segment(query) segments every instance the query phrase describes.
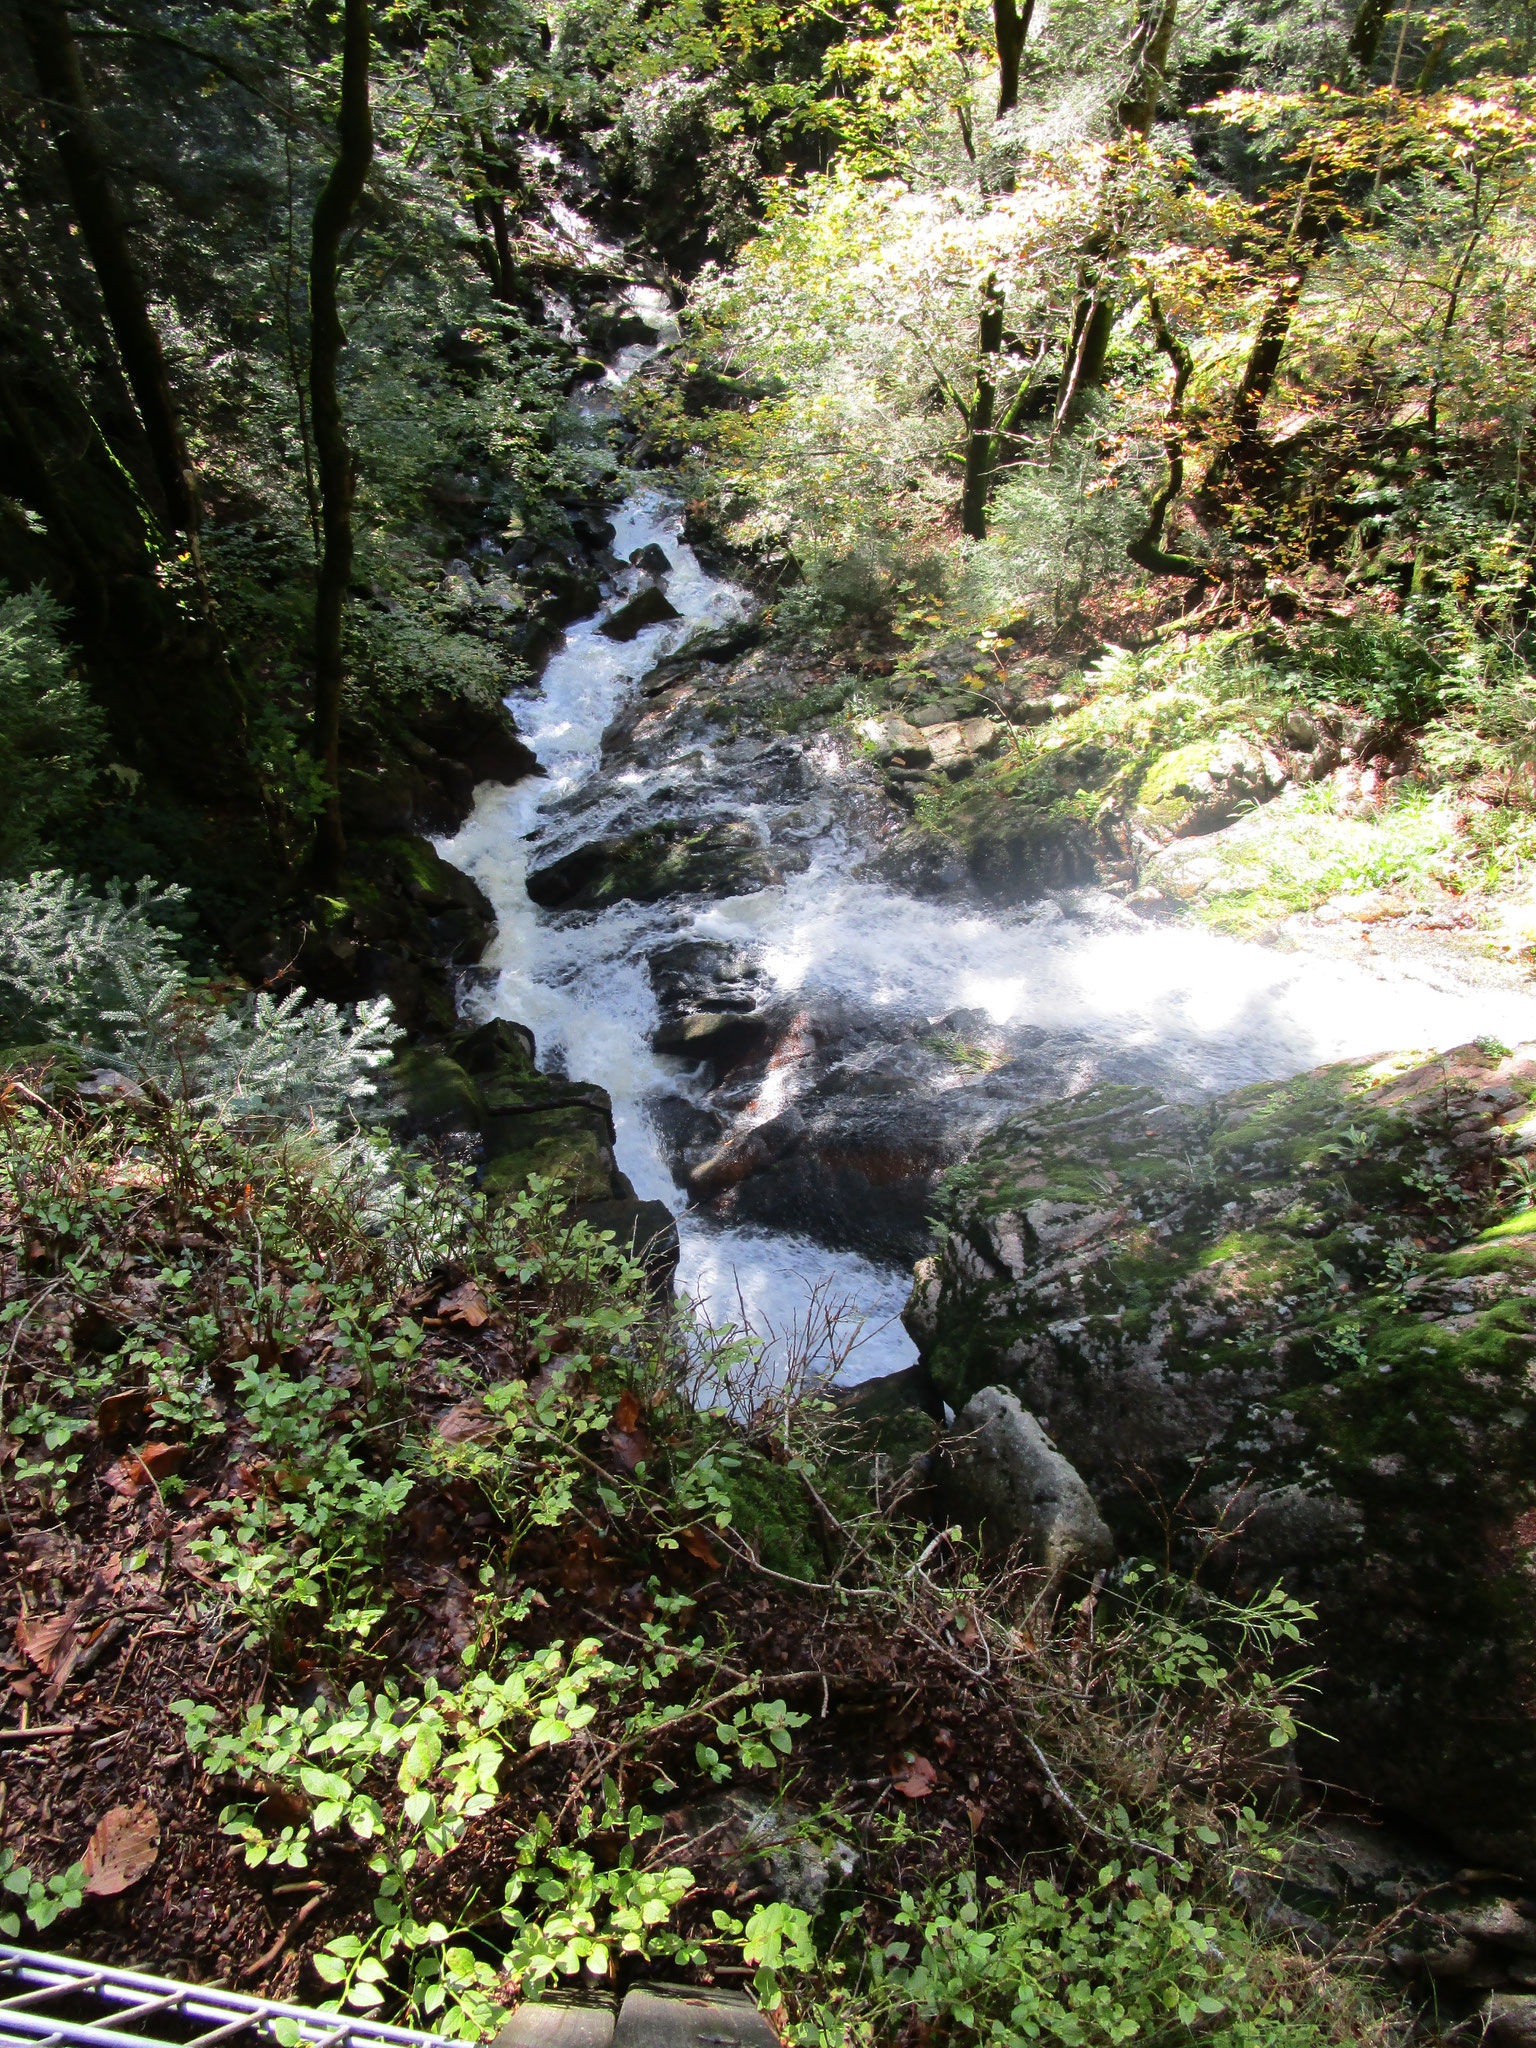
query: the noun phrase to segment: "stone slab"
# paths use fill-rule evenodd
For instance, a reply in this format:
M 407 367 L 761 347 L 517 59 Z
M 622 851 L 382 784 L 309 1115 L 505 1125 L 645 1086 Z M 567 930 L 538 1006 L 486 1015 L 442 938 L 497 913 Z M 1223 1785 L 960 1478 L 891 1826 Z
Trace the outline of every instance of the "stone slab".
M 491 2048 L 611 2048 L 615 2032 L 615 2001 L 610 1994 L 596 1990 L 589 1992 L 554 1991 L 525 2001 L 495 2038 Z
M 611 2048 L 778 2048 L 777 2036 L 751 1997 L 744 1992 L 663 1984 L 647 1984 L 630 1989 L 623 2001 Z

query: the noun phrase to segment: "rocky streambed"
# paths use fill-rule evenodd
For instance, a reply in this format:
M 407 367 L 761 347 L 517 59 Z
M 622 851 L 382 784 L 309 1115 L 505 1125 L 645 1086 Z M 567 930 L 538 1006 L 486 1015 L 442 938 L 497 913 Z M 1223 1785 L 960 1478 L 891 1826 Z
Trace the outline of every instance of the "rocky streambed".
M 1536 1003 L 1518 990 L 1477 990 L 1224 939 L 1192 926 L 1157 922 L 1104 886 L 1057 889 L 1000 908 L 968 876 L 913 875 L 912 824 L 889 740 L 894 720 L 827 703 L 826 679 L 763 633 L 752 596 L 706 566 L 685 539 L 682 509 L 659 491 L 639 493 L 613 511 L 599 611 L 571 627 L 534 693 L 513 707 L 544 773 L 509 787 L 483 787 L 470 820 L 442 851 L 477 882 L 495 909 L 498 933 L 467 988 L 472 1016 L 515 1018 L 532 1028 L 545 1071 L 600 1084 L 612 1100 L 617 1157 L 639 1200 L 660 1203 L 678 1218 L 684 1284 L 710 1295 L 717 1313 L 792 1321 L 818 1285 L 853 1302 L 874 1332 L 846 1369 L 861 1377 L 909 1365 L 913 1346 L 895 1322 L 913 1261 L 928 1252 L 938 1179 L 1030 1106 L 1103 1083 L 1155 1087 L 1177 1101 L 1308 1068 L 1326 1059 L 1536 1032 Z M 997 720 L 960 717 L 938 692 L 899 720 L 951 766 L 996 744 Z

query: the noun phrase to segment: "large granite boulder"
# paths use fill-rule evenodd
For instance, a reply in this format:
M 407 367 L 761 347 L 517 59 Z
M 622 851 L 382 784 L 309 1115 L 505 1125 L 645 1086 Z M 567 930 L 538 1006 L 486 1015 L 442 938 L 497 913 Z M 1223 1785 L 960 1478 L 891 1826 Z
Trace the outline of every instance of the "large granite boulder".
M 984 1553 L 999 1558 L 1018 1546 L 1031 1563 L 1055 1575 L 1073 1568 L 1090 1572 L 1113 1561 L 1115 1542 L 1080 1475 L 1053 1445 L 1037 1421 L 1010 1391 L 993 1385 L 975 1393 L 958 1416 L 941 1465 L 940 1491 L 945 1513 L 979 1536 Z

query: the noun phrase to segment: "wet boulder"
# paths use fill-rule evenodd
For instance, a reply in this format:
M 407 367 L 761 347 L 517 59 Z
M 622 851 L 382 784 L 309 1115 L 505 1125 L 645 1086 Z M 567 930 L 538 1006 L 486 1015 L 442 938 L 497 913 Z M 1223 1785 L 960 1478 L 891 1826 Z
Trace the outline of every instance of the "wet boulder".
M 730 1138 L 689 1172 L 687 1184 L 694 1195 L 707 1196 L 718 1194 L 762 1170 L 792 1152 L 805 1134 L 806 1124 L 800 1112 L 792 1108 Z
M 609 1119 L 580 1102 L 531 1108 L 508 1116 L 491 1116 L 484 1130 L 486 1158 L 481 1185 L 489 1198 L 506 1198 L 524 1189 L 533 1174 L 558 1183 L 570 1201 L 580 1204 L 614 1199 L 617 1168 Z
M 646 1246 L 663 1234 L 660 1218 L 640 1216 L 629 1184 L 617 1168 L 611 1100 L 602 1087 L 537 1071 L 533 1034 L 519 1023 L 499 1019 L 453 1034 L 445 1043 L 415 1045 L 399 1050 L 381 1078 L 382 1109 L 398 1141 L 453 1155 L 479 1168 L 482 1188 L 493 1201 L 521 1193 L 534 1173 L 557 1183 L 571 1204 L 615 1205 L 626 1212 L 606 1214 L 602 1227 L 627 1228 L 627 1242 L 643 1231 Z M 670 1264 L 658 1254 L 657 1270 L 675 1268 L 675 1241 Z
M 597 507 L 579 506 L 570 513 L 571 525 L 575 538 L 590 552 L 598 552 L 609 547 L 616 537 L 616 526 Z
M 669 1297 L 681 1251 L 675 1219 L 663 1202 L 641 1200 L 631 1195 L 587 1202 L 575 1209 L 573 1220 L 585 1221 L 597 1233 L 607 1235 L 644 1265 L 655 1292 Z
M 621 642 L 632 640 L 646 627 L 678 618 L 682 616 L 657 584 L 648 584 L 601 622 L 599 630 L 608 638 Z
M 564 910 L 599 909 L 622 900 L 653 902 L 676 896 L 726 897 L 754 892 L 781 880 L 781 869 L 762 845 L 754 828 L 744 821 L 721 820 L 697 822 L 671 820 L 620 838 L 595 840 L 527 875 L 528 896 L 542 907 Z
M 724 941 L 685 939 L 653 951 L 647 958 L 647 971 L 664 1020 L 685 1017 L 697 1010 L 751 1012 L 764 999 L 765 985 L 751 955 Z
M 1196 1104 L 1167 1103 L 1151 1088 L 1110 1085 L 1033 1107 L 975 1147 L 941 1250 L 922 1266 L 907 1321 L 939 1390 L 958 1409 L 984 1386 L 1012 1391 L 1082 1476 L 1123 1550 L 1162 1545 L 1150 1499 L 1189 1500 L 1189 1560 L 1215 1536 L 1210 1566 L 1231 1588 L 1263 1590 L 1279 1578 L 1319 1610 L 1308 1654 L 1324 1668 L 1314 1719 L 1335 1739 L 1315 1759 L 1329 1776 L 1440 1831 L 1470 1860 L 1536 1877 L 1536 1732 L 1525 1703 L 1536 1689 L 1536 1382 L 1536 1211 L 1499 1216 L 1500 1159 L 1515 1154 L 1536 1109 L 1536 1047 L 1507 1056 L 1469 1046 L 1423 1062 L 1343 1063 Z
M 629 557 L 630 563 L 648 574 L 663 577 L 671 573 L 674 565 L 659 544 L 650 542 L 632 551 Z
M 383 1093 L 397 1137 L 405 1141 L 419 1137 L 479 1139 L 486 1113 L 484 1100 L 472 1077 L 458 1061 L 427 1046 L 398 1049 L 386 1072 Z
M 450 1032 L 456 1022 L 455 971 L 478 960 L 495 928 L 493 907 L 472 879 L 450 865 L 426 839 L 405 835 L 355 844 L 334 888 L 304 904 L 302 923 L 251 934 L 236 946 L 239 965 L 250 977 L 278 990 L 298 984 L 342 1004 L 387 995 L 398 1022 L 415 1033 Z
M 652 1049 L 659 1053 L 679 1057 L 695 1063 L 708 1061 L 718 1075 L 763 1052 L 773 1040 L 777 1020 L 772 1012 L 741 1012 L 734 1010 L 704 1010 L 665 1022 L 652 1034 Z
M 586 337 L 596 349 L 605 353 L 634 344 L 655 343 L 657 328 L 633 307 L 622 301 L 601 301 L 589 308 L 582 322 Z

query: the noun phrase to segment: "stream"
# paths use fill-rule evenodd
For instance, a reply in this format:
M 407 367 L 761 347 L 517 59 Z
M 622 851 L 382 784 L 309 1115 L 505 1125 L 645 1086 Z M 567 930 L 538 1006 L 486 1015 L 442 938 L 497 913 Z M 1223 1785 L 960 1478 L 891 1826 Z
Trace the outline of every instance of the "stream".
M 471 819 L 440 850 L 475 878 L 495 907 L 499 929 L 465 1005 L 472 1015 L 515 1017 L 533 1028 L 544 1068 L 600 1083 L 612 1095 L 619 1162 L 641 1198 L 663 1200 L 677 1216 L 681 1245 L 678 1283 L 716 1321 L 744 1321 L 776 1342 L 813 1309 L 846 1302 L 864 1318 L 863 1338 L 841 1369 L 848 1382 L 902 1369 L 916 1354 L 899 1321 L 934 1171 L 1009 1113 L 1099 1080 L 1147 1082 L 1183 1098 L 1296 1072 L 1331 1059 L 1444 1047 L 1490 1032 L 1512 1043 L 1536 1035 L 1536 996 L 1230 940 L 1191 926 L 1145 925 L 1116 898 L 1092 891 L 1003 911 L 916 897 L 869 870 L 875 781 L 858 751 L 826 735 L 741 738 L 683 713 L 649 717 L 641 683 L 694 634 L 748 618 L 748 593 L 707 572 L 681 537 L 681 509 L 660 490 L 639 489 L 616 509 L 602 613 L 571 626 L 533 695 L 508 700 L 545 776 L 480 789 Z M 677 817 L 749 828 L 776 878 L 741 894 L 685 895 L 594 910 L 541 911 L 526 892 L 529 872 L 583 845 Z M 772 1020 L 772 1049 L 729 1074 L 651 1046 L 670 1009 L 742 1012 Z M 707 1151 L 763 1127 L 790 1132 L 789 1158 L 711 1200 L 692 1201 L 682 1181 Z M 622 349 L 587 406 L 611 406 L 614 389 L 677 335 L 661 294 L 633 287 L 629 298 L 655 319 L 658 345 Z M 680 615 L 618 642 L 602 633 L 603 618 L 651 579 Z M 655 547 L 669 564 L 659 577 L 629 559 Z

